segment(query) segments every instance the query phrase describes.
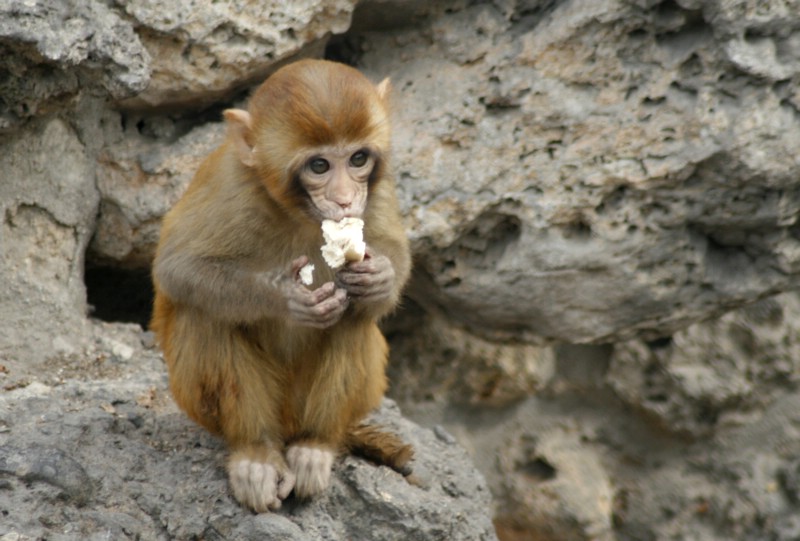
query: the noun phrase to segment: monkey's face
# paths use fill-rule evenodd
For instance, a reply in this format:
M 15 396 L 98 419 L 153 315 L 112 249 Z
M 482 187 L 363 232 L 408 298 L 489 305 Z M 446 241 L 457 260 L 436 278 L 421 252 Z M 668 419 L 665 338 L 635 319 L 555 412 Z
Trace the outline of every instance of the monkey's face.
M 247 110 L 229 110 L 224 113 L 229 126 L 229 139 L 242 164 L 255 172 L 272 199 L 294 217 L 299 216 L 320 222 L 326 219 L 338 221 L 345 217 L 363 217 L 370 191 L 381 181 L 389 154 L 390 134 L 387 101 L 390 88 L 387 79 L 376 86 L 355 69 L 333 62 L 318 60 L 302 60 L 281 68 L 266 80 L 252 96 Z
M 338 221 L 345 217 L 362 217 L 367 203 L 369 185 L 377 170 L 379 156 L 376 152 L 367 146 L 356 144 L 349 144 L 338 146 L 324 146 L 316 148 L 304 159 L 294 180 L 308 196 L 309 209 L 312 216 L 320 221 L 327 219 Z

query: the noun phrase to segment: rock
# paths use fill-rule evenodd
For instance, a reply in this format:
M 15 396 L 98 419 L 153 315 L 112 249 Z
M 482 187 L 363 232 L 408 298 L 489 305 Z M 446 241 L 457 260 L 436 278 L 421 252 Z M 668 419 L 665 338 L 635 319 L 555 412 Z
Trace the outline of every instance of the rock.
M 141 108 L 209 105 L 215 101 L 228 97 L 248 84 L 259 82 L 275 67 L 276 62 L 301 53 L 319 53 L 330 33 L 342 33 L 348 28 L 355 0 L 337 0 L 326 2 L 255 3 L 237 5 L 222 2 L 191 4 L 178 4 L 166 1 L 133 0 L 120 7 L 139 29 L 139 37 L 153 59 L 152 79 L 147 89 L 124 103 L 126 107 Z
M 500 457 L 500 469 L 505 477 L 506 489 L 496 521 L 501 525 L 531 533 L 537 539 L 557 541 L 597 541 L 614 539 L 611 522 L 613 494 L 612 484 L 596 453 L 580 443 L 578 436 L 573 430 L 556 429 L 543 433 L 514 435 L 521 439 L 514 443 L 509 443 Z
M 519 401 L 545 388 L 554 373 L 554 353 L 552 348 L 523 344 L 505 344 L 490 342 L 456 327 L 443 318 L 432 314 L 427 315 L 407 304 L 401 316 L 387 325 L 386 331 L 392 345 L 389 373 L 392 384 L 392 395 L 405 403 L 432 400 L 455 404 L 500 407 Z
M 482 4 L 432 17 L 412 29 L 357 35 L 363 42 L 359 64 L 375 76 L 392 75 L 397 113 L 395 139 L 400 194 L 417 262 L 415 280 L 409 291 L 417 302 L 487 338 L 603 343 L 639 336 L 655 338 L 790 286 L 796 279 L 800 251 L 795 232 L 800 206 L 796 95 L 789 84 L 740 73 L 715 39 L 719 25 L 723 37 L 747 35 L 746 22 L 733 20 L 744 4 L 719 2 L 701 10 L 684 3 L 662 3 L 651 8 L 610 0 L 591 4 L 558 3 L 526 13 Z M 757 32 L 787 43 L 793 27 L 776 2 L 750 18 Z
M 150 79 L 150 59 L 132 25 L 104 3 L 90 0 L 80 0 L 72 2 L 50 2 L 39 0 L 10 0 L 0 5 L 0 34 L 3 44 L 0 48 L 0 73 L 4 74 L 0 88 L 4 101 L 0 107 L 0 133 L 19 126 L 21 122 L 31 117 L 49 114 L 68 106 L 73 98 L 85 91 L 100 92 L 116 99 L 128 97 L 145 89 Z
M 4 285 L 0 290 L 0 355 L 14 362 L 32 363 L 43 359 L 57 350 L 71 349 L 70 342 L 85 324 L 86 309 L 83 270 L 84 253 L 90 238 L 99 198 L 94 182 L 92 163 L 74 130 L 62 120 L 53 119 L 40 124 L 33 123 L 4 145 L 0 158 L 3 180 L 0 184 L 0 237 L 3 245 L 0 254 L 0 276 Z
M 96 232 L 90 246 L 90 256 L 94 261 L 130 267 L 149 267 L 157 245 L 161 218 L 181 196 L 204 158 L 221 143 L 225 126 L 217 121 L 196 127 L 172 143 L 143 136 L 125 138 L 119 143 L 103 150 L 98 161 L 97 174 L 101 200 Z M 153 118 L 143 122 L 142 130 L 146 133 L 152 129 Z
M 632 461 L 644 460 L 648 466 L 644 472 L 632 468 L 616 470 L 615 479 L 618 491 L 616 523 L 636 539 L 665 539 L 692 536 L 700 540 L 729 539 L 791 539 L 797 527 L 796 506 L 782 489 L 782 479 L 796 456 L 797 432 L 794 427 L 798 421 L 798 394 L 780 396 L 750 421 L 730 428 L 709 439 L 688 445 L 662 442 L 659 450 L 653 449 L 628 455 Z
M 82 466 L 62 451 L 56 448 L 34 446 L 23 448 L 13 445 L 1 445 L 0 450 L 0 473 L 15 475 L 19 479 L 28 483 L 35 482 L 44 482 L 62 489 L 67 498 L 80 506 L 89 503 L 92 493 L 91 481 Z
M 713 322 L 697 324 L 674 334 L 671 338 L 650 342 L 638 340 L 615 344 L 607 379 L 610 385 L 622 399 L 654 418 L 666 429 L 693 436 L 708 435 L 727 421 L 735 423 L 744 412 L 760 408 L 774 399 L 777 391 L 797 387 L 800 364 L 800 344 L 786 338 L 800 333 L 800 301 L 796 293 L 787 293 L 777 297 L 766 299 L 748 307 L 728 314 Z
M 165 371 L 159 355 L 142 347 L 135 326 L 104 325 L 94 328 L 97 337 L 93 345 L 95 370 L 77 367 L 70 359 L 52 360 L 44 375 L 50 384 L 36 383 L 0 394 L 0 475 L 0 507 L 5 511 L 2 531 L 38 538 L 73 534 L 87 540 L 97 536 L 184 539 L 248 539 L 263 537 L 302 541 L 309 539 L 343 540 L 348 539 L 396 540 L 415 539 L 496 540 L 490 516 L 490 493 L 483 479 L 460 446 L 402 418 L 398 408 L 389 400 L 374 417 L 416 447 L 414 470 L 422 486 L 413 485 L 392 470 L 352 457 L 344 457 L 335 464 L 332 486 L 323 496 L 305 503 L 289 499 L 279 513 L 256 515 L 240 507 L 229 493 L 224 467 L 225 451 L 222 444 L 179 412 L 168 394 Z M 135 351 L 130 360 L 113 356 L 121 343 Z

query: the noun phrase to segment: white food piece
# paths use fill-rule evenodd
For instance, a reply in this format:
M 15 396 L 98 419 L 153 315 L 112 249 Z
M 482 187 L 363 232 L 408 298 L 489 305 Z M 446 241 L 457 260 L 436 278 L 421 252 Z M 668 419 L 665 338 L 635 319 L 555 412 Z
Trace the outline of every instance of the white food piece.
M 322 255 L 328 265 L 333 269 L 337 269 L 352 261 L 363 261 L 365 254 L 366 246 L 363 240 L 363 233 L 364 221 L 358 218 L 347 217 L 338 222 L 330 220 L 322 220 L 322 230 L 325 243 L 321 249 Z
M 309 286 L 313 283 L 313 273 L 315 269 L 315 265 L 311 263 L 308 263 L 300 269 L 299 273 L 299 277 L 302 284 Z

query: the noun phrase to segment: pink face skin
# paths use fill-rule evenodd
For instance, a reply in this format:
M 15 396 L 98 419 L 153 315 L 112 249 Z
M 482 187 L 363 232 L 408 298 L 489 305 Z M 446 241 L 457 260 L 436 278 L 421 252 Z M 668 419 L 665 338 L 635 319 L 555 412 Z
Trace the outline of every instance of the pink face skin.
M 376 162 L 374 154 L 367 148 L 362 145 L 347 145 L 349 146 L 323 147 L 310 156 L 306 160 L 300 172 L 300 181 L 311 198 L 317 218 L 339 221 L 345 217 L 362 217 L 366 206 L 368 191 L 368 182 Z

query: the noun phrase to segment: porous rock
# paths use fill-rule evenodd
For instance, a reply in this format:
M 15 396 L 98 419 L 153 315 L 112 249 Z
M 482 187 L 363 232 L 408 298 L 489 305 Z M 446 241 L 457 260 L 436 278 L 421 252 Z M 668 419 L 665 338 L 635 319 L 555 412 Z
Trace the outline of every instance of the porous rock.
M 555 357 L 553 348 L 526 344 L 507 344 L 491 342 L 459 328 L 440 316 L 425 313 L 411 302 L 407 302 L 398 317 L 386 324 L 385 329 L 392 346 L 391 353 L 393 361 L 388 367 L 392 396 L 405 403 L 431 400 L 444 403 L 481 406 L 500 407 L 518 402 L 545 388 L 553 376 L 555 369 Z
M 685 2 L 638 3 L 608 1 L 541 3 L 527 11 L 515 4 L 482 4 L 442 13 L 411 29 L 364 34 L 360 64 L 371 73 L 392 75 L 398 114 L 394 133 L 401 202 L 407 218 L 418 267 L 409 293 L 424 307 L 440 310 L 449 318 L 489 338 L 603 343 L 638 336 L 656 337 L 794 285 L 800 264 L 797 218 L 800 213 L 798 113 L 796 62 L 791 54 L 797 25 L 780 3 L 712 2 L 700 6 Z M 730 60 L 730 42 L 773 42 L 780 68 L 769 78 Z
M 3 172 L 0 184 L 0 276 L 4 285 L 0 290 L 0 355 L 9 363 L 35 363 L 56 351 L 75 349 L 84 325 L 87 308 L 82 278 L 85 250 L 91 236 L 99 195 L 95 186 L 92 164 L 76 132 L 64 120 L 52 119 L 48 121 L 31 124 L 6 143 L 0 157 L 0 168 Z
M 281 2 L 275 1 L 238 3 L 220 2 L 180 3 L 161 0 L 131 0 L 120 7 L 137 26 L 141 41 L 153 59 L 151 82 L 145 90 L 124 103 L 125 107 L 142 108 L 208 105 L 264 78 L 277 62 L 301 53 L 319 53 L 330 33 L 342 33 L 348 28 L 355 0 Z
M 800 333 L 800 300 L 795 292 L 766 299 L 742 309 L 729 313 L 714 321 L 691 326 L 666 339 L 648 342 L 637 340 L 615 344 L 607 381 L 621 398 L 654 419 L 663 428 L 695 437 L 711 434 L 720 424 L 735 423 L 746 412 L 760 409 L 774 400 L 776 391 L 793 389 L 797 385 L 800 368 L 800 345 L 793 337 Z
M 558 427 L 532 434 L 523 432 L 515 434 L 516 442 L 507 441 L 499 459 L 506 489 L 499 505 L 498 522 L 535 535 L 537 539 L 551 541 L 613 541 L 611 518 L 612 514 L 613 490 L 610 479 L 598 456 L 587 447 L 581 444 L 578 432 L 567 427 Z
M 105 3 L 88 0 L 78 0 L 70 2 L 55 2 L 23 0 L 10 0 L 0 4 L 0 86 L 0 133 L 16 127 L 29 118 L 52 113 L 72 105 L 72 100 L 82 92 L 93 92 L 120 99 L 139 93 L 146 87 L 150 79 L 150 59 L 132 25 Z
M 94 539 L 100 536 L 115 538 L 170 539 L 253 539 L 259 537 L 301 541 L 361 539 L 384 540 L 433 539 L 494 541 L 489 490 L 461 447 L 401 417 L 398 407 L 388 400 L 373 419 L 393 430 L 415 447 L 414 472 L 419 481 L 414 485 L 393 470 L 347 456 L 336 462 L 331 486 L 322 496 L 306 502 L 288 499 L 280 512 L 257 515 L 239 506 L 229 492 L 224 466 L 226 453 L 222 442 L 188 420 L 169 398 L 163 364 L 157 352 L 145 348 L 140 327 L 103 324 L 94 328 L 94 338 L 80 354 L 51 358 L 37 381 L 0 394 L 0 506 L 4 517 L 0 535 L 18 534 L 34 538 Z

